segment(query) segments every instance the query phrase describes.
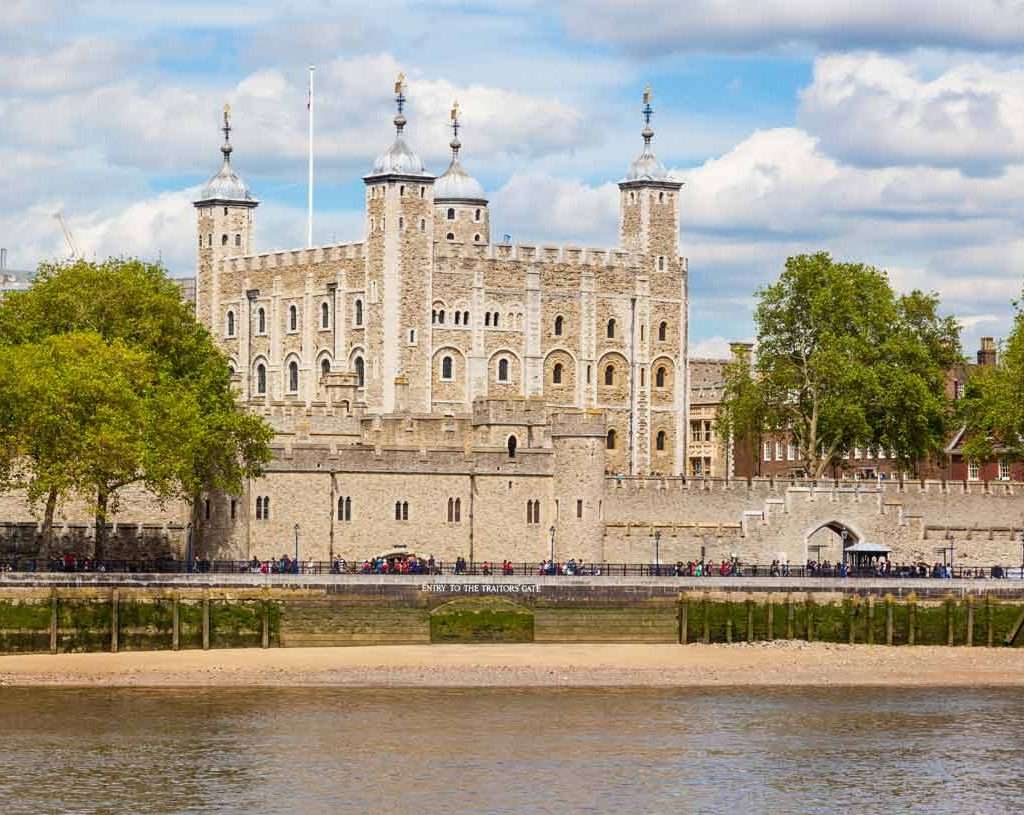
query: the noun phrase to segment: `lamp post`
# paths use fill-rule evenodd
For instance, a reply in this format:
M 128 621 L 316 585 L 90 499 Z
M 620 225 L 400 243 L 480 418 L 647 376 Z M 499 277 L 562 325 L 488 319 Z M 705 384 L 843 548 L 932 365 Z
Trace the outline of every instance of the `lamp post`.
M 553 525 L 549 528 L 550 538 L 550 559 L 552 570 L 554 573 L 555 555 L 555 526 Z
M 186 571 L 191 574 L 192 571 L 193 549 L 193 527 L 191 521 L 187 525 L 187 537 L 186 560 Z
M 300 574 L 299 557 L 299 532 L 300 526 L 297 522 L 294 526 L 295 554 L 295 573 Z
M 655 552 L 655 574 L 660 576 L 660 557 L 659 553 L 660 543 L 660 530 L 655 530 L 654 536 Z

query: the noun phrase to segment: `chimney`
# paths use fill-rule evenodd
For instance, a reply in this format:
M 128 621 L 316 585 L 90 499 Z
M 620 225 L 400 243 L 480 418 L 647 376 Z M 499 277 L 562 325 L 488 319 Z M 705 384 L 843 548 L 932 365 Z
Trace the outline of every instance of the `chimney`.
M 745 362 L 752 367 L 753 364 L 753 351 L 754 345 L 750 342 L 738 342 L 734 341 L 729 343 L 730 353 L 730 361 L 734 363 Z
M 997 352 L 994 338 L 990 337 L 982 337 L 980 341 L 981 345 L 977 355 L 977 364 L 983 366 L 995 366 L 997 362 Z
M 7 262 L 7 248 L 0 248 L 0 274 L 6 270 Z

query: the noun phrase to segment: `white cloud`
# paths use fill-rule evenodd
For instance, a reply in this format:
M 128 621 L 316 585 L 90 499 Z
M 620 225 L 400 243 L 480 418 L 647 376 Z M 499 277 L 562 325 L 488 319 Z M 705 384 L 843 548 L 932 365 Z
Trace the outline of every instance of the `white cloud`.
M 1024 6 L 1003 0 L 974 0 L 970 4 L 957 0 L 860 0 L 854 3 L 847 0 L 694 0 L 682 5 L 675 0 L 639 0 L 627 4 L 616 0 L 570 0 L 562 6 L 567 26 L 575 36 L 620 45 L 632 50 L 648 52 L 767 49 L 796 44 L 808 44 L 827 48 L 941 46 L 971 49 L 1011 50 L 1024 46 Z
M 812 84 L 801 92 L 799 122 L 808 131 L 818 136 L 825 151 L 846 161 L 868 166 L 925 164 L 960 168 L 971 173 L 991 172 L 1024 157 L 1024 70 L 1000 70 L 976 63 L 956 65 L 933 79 L 920 78 L 911 63 L 870 53 L 827 56 L 816 60 Z
M 718 335 L 706 338 L 691 345 L 689 350 L 691 357 L 719 359 L 729 358 L 730 354 L 729 339 Z

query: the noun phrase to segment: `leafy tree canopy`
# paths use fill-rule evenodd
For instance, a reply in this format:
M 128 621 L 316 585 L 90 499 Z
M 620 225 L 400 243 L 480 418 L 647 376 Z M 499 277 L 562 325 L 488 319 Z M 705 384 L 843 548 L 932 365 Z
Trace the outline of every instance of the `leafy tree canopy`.
M 757 348 L 754 366 L 735 364 L 727 367 L 725 401 L 720 422 L 723 430 L 741 438 L 762 432 L 788 433 L 796 445 L 804 468 L 810 477 L 818 478 L 849 449 L 858 446 L 889 450 L 906 465 L 942 447 L 950 411 L 943 395 L 945 370 L 960 359 L 959 327 L 952 318 L 938 315 L 938 296 L 915 291 L 901 297 L 894 292 L 884 272 L 862 264 L 835 262 L 826 252 L 789 258 L 778 282 L 759 290 L 756 312 Z

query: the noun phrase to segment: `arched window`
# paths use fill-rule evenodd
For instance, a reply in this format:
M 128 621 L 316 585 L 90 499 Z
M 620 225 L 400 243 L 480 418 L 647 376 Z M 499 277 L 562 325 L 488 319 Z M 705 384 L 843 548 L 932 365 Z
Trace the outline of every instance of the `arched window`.
M 655 385 L 657 388 L 661 388 L 665 387 L 666 374 L 666 370 L 664 366 L 657 368 L 656 374 Z
M 226 336 L 231 337 L 235 336 L 235 315 L 233 311 L 229 310 L 226 316 Z
M 474 242 L 478 243 L 481 242 L 481 237 L 479 233 L 475 233 L 473 238 Z
M 560 315 L 556 317 L 554 323 L 554 336 L 562 336 L 563 332 L 563 317 Z
M 298 330 L 297 308 L 294 304 L 289 307 L 289 331 L 293 332 Z
M 223 234 L 222 237 L 222 246 L 227 246 L 228 242 L 229 239 L 227 234 Z
M 354 324 L 357 326 L 363 326 L 363 304 L 361 299 L 357 299 L 355 302 Z
M 526 506 L 526 524 L 533 524 L 533 503 L 532 499 L 527 501 Z
M 339 497 L 337 507 L 337 519 L 340 521 L 351 521 L 351 497 Z
M 517 437 L 514 435 L 510 435 L 507 442 L 507 446 L 508 454 L 509 458 L 516 458 L 517 442 Z
M 659 192 L 659 203 L 663 203 L 664 201 L 664 192 Z
M 656 449 L 659 451 L 664 451 L 665 449 L 666 435 L 665 431 L 658 431 L 656 438 Z
M 402 515 L 401 502 L 396 500 L 395 505 L 395 521 L 402 521 Z
M 463 311 L 463 325 L 467 325 L 468 326 L 470 322 L 469 317 L 469 311 Z
M 455 325 L 460 325 L 461 323 L 461 312 L 455 310 L 454 315 L 454 319 Z
M 331 365 L 329 358 L 323 358 L 321 361 L 321 376 L 326 377 L 330 373 Z
M 407 501 L 402 501 L 402 521 L 408 521 L 409 517 L 409 506 Z
M 455 237 L 453 232 L 448 232 L 446 235 L 446 240 L 450 241 L 454 241 Z
M 481 210 L 482 209 L 479 208 L 475 209 L 474 218 L 475 221 L 478 222 L 481 220 Z
M 658 256 L 658 271 L 664 271 L 665 267 L 665 256 Z
M 610 364 L 605 367 L 604 381 L 606 386 L 610 386 L 614 384 L 614 366 Z
M 266 367 L 261 363 L 257 365 L 256 372 L 256 391 L 258 395 L 266 395 L 266 390 L 267 381 L 266 372 L 267 374 Z
M 241 235 L 236 233 L 235 238 L 235 244 L 236 248 L 241 246 Z
M 266 313 L 264 307 L 259 307 L 257 314 L 257 333 L 261 335 L 266 334 Z
M 454 523 L 461 523 L 461 498 L 455 498 L 454 515 Z
M 610 319 L 607 324 L 607 338 L 614 338 L 616 329 L 616 323 L 615 319 Z
M 441 378 L 444 380 L 453 380 L 453 360 L 451 356 L 445 356 L 442 360 Z
M 499 321 L 499 314 L 500 313 L 497 312 L 493 313 L 492 322 L 494 327 L 498 327 Z
M 330 327 L 330 310 L 327 302 L 323 302 L 321 305 L 321 326 L 324 330 Z
M 288 366 L 288 387 L 290 393 L 297 393 L 299 389 L 299 368 L 298 363 L 293 359 Z
M 490 326 L 491 322 L 491 313 L 487 312 L 485 314 L 485 326 Z
M 509 368 L 508 359 L 503 358 L 498 361 L 497 378 L 499 382 L 509 382 Z
M 659 325 L 658 332 L 658 341 L 665 341 L 667 337 L 667 329 L 668 327 L 667 322 L 662 321 Z
M 256 498 L 256 520 L 269 520 L 270 516 L 270 500 L 268 496 L 261 496 Z
M 562 384 L 563 365 L 560 363 L 556 363 L 553 368 L 553 384 Z
M 616 446 L 616 432 L 613 428 L 607 431 L 606 444 L 606 448 L 609 450 L 614 450 Z
M 400 185 L 399 189 L 399 193 L 400 197 L 404 197 L 405 191 L 405 187 L 404 185 Z
M 450 207 L 447 211 L 447 220 L 455 220 L 455 209 Z
M 357 378 L 357 387 L 364 387 L 365 381 L 365 365 L 362 357 L 356 357 L 354 365 Z
M 441 309 L 438 313 L 438 323 L 443 325 L 445 322 L 445 310 Z

